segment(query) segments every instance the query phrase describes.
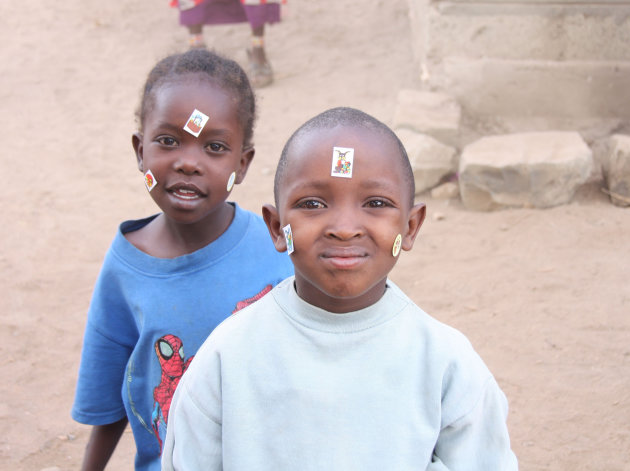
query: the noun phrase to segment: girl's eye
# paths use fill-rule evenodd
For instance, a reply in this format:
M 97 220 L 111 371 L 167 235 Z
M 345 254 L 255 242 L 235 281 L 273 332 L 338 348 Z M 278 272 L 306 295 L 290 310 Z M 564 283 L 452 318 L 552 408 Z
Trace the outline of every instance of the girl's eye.
M 309 209 L 322 209 L 326 207 L 325 204 L 319 201 L 315 200 L 307 200 L 300 202 L 297 206 L 298 208 Z
M 174 138 L 167 136 L 161 136 L 157 138 L 157 142 L 161 144 L 162 145 L 170 147 L 175 146 L 179 143 Z
M 219 152 L 227 150 L 225 149 L 227 148 L 223 145 L 218 143 L 211 143 L 207 145 L 207 148 L 212 152 Z

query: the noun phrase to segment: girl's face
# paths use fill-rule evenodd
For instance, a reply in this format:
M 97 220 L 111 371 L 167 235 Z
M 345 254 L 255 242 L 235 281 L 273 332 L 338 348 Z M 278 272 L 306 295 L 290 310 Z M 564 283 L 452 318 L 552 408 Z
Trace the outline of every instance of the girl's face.
M 234 171 L 233 182 L 237 184 L 243 180 L 254 153 L 253 148 L 243 148 L 244 133 L 237 114 L 237 102 L 231 94 L 206 80 L 197 78 L 193 75 L 178 82 L 166 83 L 154 91 L 153 107 L 146 113 L 143 132 L 135 134 L 132 139 L 140 170 L 144 173 L 151 169 L 156 183 L 149 194 L 170 221 L 180 224 L 210 223 L 219 218 L 231 189 L 229 182 Z M 198 127 L 189 123 L 195 109 L 209 117 L 196 138 L 189 130 L 197 131 Z

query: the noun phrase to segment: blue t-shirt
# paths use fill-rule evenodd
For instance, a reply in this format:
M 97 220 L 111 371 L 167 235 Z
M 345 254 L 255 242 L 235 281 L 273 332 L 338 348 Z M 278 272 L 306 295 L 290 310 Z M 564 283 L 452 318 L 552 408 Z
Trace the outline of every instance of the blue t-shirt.
M 140 251 L 122 235 L 143 227 L 155 217 L 123 222 L 106 256 L 90 303 L 72 417 L 79 422 L 92 425 L 109 424 L 128 417 L 135 439 L 137 450 L 135 465 L 137 470 L 158 470 L 170 404 L 175 388 L 195 353 L 213 329 L 230 314 L 258 299 L 283 279 L 293 274 L 293 267 L 288 256 L 275 250 L 265 225 L 261 218 L 236 206 L 233 222 L 219 238 L 200 250 L 172 259 L 159 259 Z

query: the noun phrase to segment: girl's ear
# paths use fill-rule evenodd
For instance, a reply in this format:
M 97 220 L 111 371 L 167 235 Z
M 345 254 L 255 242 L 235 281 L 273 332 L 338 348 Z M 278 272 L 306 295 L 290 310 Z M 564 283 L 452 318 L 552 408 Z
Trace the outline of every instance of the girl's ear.
M 278 252 L 284 252 L 287 250 L 286 243 L 280 220 L 278 211 L 273 205 L 265 204 L 262 208 L 262 215 L 267 227 L 275 247 Z
M 420 228 L 425 220 L 426 212 L 426 206 L 422 202 L 413 206 L 410 212 L 408 220 L 406 233 L 403 235 L 402 244 L 402 250 L 408 251 L 412 249 L 415 240 Z
M 255 150 L 254 147 L 250 147 L 243 149 L 240 160 L 238 170 L 237 168 L 236 175 L 235 184 L 240 184 L 244 179 L 255 154 Z
M 137 132 L 132 135 L 132 145 L 134 149 L 136 156 L 137 160 L 138 168 L 141 173 L 144 173 L 143 166 L 143 147 L 142 140 L 143 142 L 143 137 L 141 133 Z

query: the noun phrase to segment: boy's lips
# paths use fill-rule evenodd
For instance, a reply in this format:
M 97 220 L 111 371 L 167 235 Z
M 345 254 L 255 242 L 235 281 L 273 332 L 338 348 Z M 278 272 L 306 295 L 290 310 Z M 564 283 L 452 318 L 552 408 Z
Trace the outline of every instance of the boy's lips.
M 366 250 L 358 247 L 336 247 L 325 250 L 321 255 L 321 257 L 325 263 L 329 264 L 338 269 L 352 269 L 363 263 L 367 260 L 369 255 Z

